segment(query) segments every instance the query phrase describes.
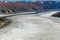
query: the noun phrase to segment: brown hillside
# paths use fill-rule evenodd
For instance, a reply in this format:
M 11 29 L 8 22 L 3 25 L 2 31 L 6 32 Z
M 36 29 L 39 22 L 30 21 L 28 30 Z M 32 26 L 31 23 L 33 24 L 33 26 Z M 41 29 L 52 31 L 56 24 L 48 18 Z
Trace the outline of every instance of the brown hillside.
M 18 12 L 31 11 L 36 11 L 43 10 L 43 5 L 42 4 L 34 3 L 36 2 L 26 3 L 14 3 L 8 2 L 6 3 L 2 2 L 4 3 L 0 2 L 0 10 L 4 10 L 2 12 L 5 10 L 12 10 L 14 12 Z

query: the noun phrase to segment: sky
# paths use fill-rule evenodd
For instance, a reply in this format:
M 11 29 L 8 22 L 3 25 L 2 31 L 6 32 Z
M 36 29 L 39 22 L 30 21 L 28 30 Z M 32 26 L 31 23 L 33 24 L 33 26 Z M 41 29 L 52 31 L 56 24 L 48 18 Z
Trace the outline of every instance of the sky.
M 60 1 L 60 0 L 6 0 L 9 1 Z M 0 1 L 4 1 L 5 0 L 0 0 Z

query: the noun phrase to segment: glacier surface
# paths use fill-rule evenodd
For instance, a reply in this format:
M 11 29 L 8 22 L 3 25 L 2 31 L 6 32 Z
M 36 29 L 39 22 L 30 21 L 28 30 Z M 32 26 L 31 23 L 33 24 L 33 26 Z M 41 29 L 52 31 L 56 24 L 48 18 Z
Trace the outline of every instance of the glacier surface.
M 58 11 L 54 11 L 52 12 L 42 12 L 47 14 L 41 14 L 40 16 L 40 14 L 26 15 L 20 15 L 7 18 L 11 20 L 13 21 L 8 25 L 0 29 L 0 40 L 60 40 L 60 18 L 49 17 L 56 12 Z

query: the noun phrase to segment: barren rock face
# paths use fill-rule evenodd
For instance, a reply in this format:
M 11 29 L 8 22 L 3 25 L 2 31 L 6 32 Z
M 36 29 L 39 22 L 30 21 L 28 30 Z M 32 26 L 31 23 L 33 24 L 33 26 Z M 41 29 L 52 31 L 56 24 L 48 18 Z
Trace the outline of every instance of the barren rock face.
M 21 12 L 34 11 L 38 11 L 43 10 L 43 7 L 41 3 L 39 3 L 39 4 L 35 2 L 29 3 L 15 3 L 11 2 L 3 3 L 5 2 L 1 3 L 0 1 L 0 12 L 3 13 L 10 13 L 15 12 L 13 13 L 17 12 Z
M 58 12 L 52 15 L 54 17 L 60 17 L 60 12 Z
M 0 18 L 0 28 L 8 24 L 8 20 L 5 18 Z

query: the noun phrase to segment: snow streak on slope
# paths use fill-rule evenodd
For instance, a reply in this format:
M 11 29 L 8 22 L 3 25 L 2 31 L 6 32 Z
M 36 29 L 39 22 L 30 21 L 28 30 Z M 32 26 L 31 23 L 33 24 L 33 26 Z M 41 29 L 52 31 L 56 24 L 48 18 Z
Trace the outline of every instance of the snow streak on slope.
M 31 15 L 23 15 L 19 16 L 20 15 L 8 18 L 9 19 L 13 20 L 12 21 L 12 23 L 1 29 L 0 30 L 0 40 L 60 40 L 60 19 L 58 18 L 44 17 L 40 15 L 41 16 Z M 52 13 L 52 12 L 51 11 L 51 13 Z

